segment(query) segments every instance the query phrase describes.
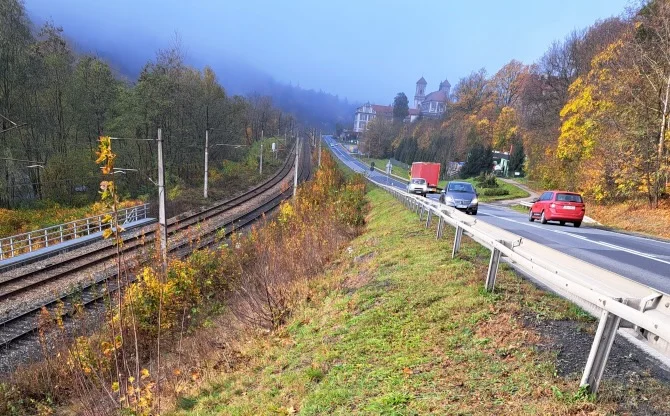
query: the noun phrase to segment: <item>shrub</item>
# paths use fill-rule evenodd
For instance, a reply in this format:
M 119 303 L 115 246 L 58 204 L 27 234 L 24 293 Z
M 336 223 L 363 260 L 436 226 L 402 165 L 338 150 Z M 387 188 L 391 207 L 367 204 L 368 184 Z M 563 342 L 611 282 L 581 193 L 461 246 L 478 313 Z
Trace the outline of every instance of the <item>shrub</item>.
M 506 189 L 502 188 L 484 188 L 482 191 L 482 195 L 487 196 L 499 196 L 508 195 L 509 193 L 510 192 Z
M 482 173 L 476 178 L 476 180 L 478 187 L 483 188 L 497 188 L 500 187 L 494 174 L 490 173 Z

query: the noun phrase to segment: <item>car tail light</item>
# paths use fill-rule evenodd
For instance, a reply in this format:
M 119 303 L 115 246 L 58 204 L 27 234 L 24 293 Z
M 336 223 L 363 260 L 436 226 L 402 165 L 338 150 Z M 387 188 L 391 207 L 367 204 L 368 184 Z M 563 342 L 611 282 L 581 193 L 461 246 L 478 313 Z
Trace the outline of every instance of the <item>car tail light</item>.
M 554 204 L 553 202 L 550 206 L 550 208 L 555 208 L 556 206 L 555 202 Z

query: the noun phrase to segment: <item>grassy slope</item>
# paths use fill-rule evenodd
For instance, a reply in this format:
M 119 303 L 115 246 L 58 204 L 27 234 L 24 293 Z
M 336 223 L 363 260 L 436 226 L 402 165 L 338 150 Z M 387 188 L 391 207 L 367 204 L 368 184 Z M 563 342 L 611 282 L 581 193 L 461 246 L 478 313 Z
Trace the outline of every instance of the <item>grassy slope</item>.
M 386 164 L 388 163 L 388 159 L 379 159 L 362 157 L 358 157 L 362 162 L 369 166 L 373 160 L 375 164 L 375 167 L 380 169 L 384 172 L 386 169 Z M 396 175 L 403 178 L 408 179 L 409 177 L 409 171 L 401 167 L 393 166 L 392 170 L 392 174 Z
M 424 230 L 414 217 L 387 194 L 375 189 L 369 194 L 372 207 L 366 232 L 351 243 L 351 249 L 343 252 L 327 274 L 313 280 L 310 301 L 299 306 L 283 329 L 271 335 L 257 335 L 240 341 L 239 364 L 230 372 L 221 375 L 208 389 L 182 399 L 178 415 L 335 414 L 405 415 L 410 414 L 606 414 L 614 409 L 614 403 L 605 401 L 597 404 L 578 394 L 576 376 L 569 380 L 556 376 L 555 356 L 534 347 L 540 340 L 536 333 L 522 324 L 523 315 L 543 319 L 579 319 L 584 316 L 566 302 L 538 290 L 503 267 L 500 271 L 495 295 L 482 292 L 488 257 L 487 251 L 465 238 L 459 259 L 451 260 L 449 255 L 453 232 L 447 229 L 444 240 L 436 241 L 432 230 Z

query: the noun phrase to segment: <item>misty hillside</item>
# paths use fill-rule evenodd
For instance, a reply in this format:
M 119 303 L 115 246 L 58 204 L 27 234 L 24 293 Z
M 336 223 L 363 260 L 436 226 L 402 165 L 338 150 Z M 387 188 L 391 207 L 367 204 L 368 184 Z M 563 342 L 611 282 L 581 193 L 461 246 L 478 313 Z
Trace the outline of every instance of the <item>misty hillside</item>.
M 188 55 L 189 45 L 183 45 L 186 52 L 186 61 L 197 68 L 202 68 L 207 65 L 211 66 L 219 76 L 219 80 L 229 94 L 246 96 L 254 94 L 266 95 L 272 97 L 273 103 L 281 110 L 292 113 L 304 123 L 325 130 L 334 128 L 335 123 L 339 122 L 346 126 L 351 123 L 357 103 L 351 103 L 332 94 L 321 91 L 309 90 L 296 86 L 279 82 L 266 72 L 243 62 L 227 57 L 222 56 L 211 62 Z M 155 56 L 156 51 L 162 47 L 149 39 L 139 39 L 133 43 L 133 48 L 128 48 L 119 44 L 108 43 L 97 37 L 66 30 L 65 34 L 72 42 L 76 49 L 83 53 L 92 53 L 106 60 L 122 78 L 135 81 L 144 65 Z

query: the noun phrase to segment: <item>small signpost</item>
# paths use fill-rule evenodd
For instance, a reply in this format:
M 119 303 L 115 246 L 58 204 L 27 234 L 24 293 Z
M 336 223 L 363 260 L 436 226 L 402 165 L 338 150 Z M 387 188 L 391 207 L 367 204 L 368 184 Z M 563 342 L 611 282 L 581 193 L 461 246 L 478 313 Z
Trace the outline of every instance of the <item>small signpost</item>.
M 386 165 L 387 182 L 387 186 L 390 180 L 390 176 L 392 172 L 392 168 L 393 166 L 390 159 Z

